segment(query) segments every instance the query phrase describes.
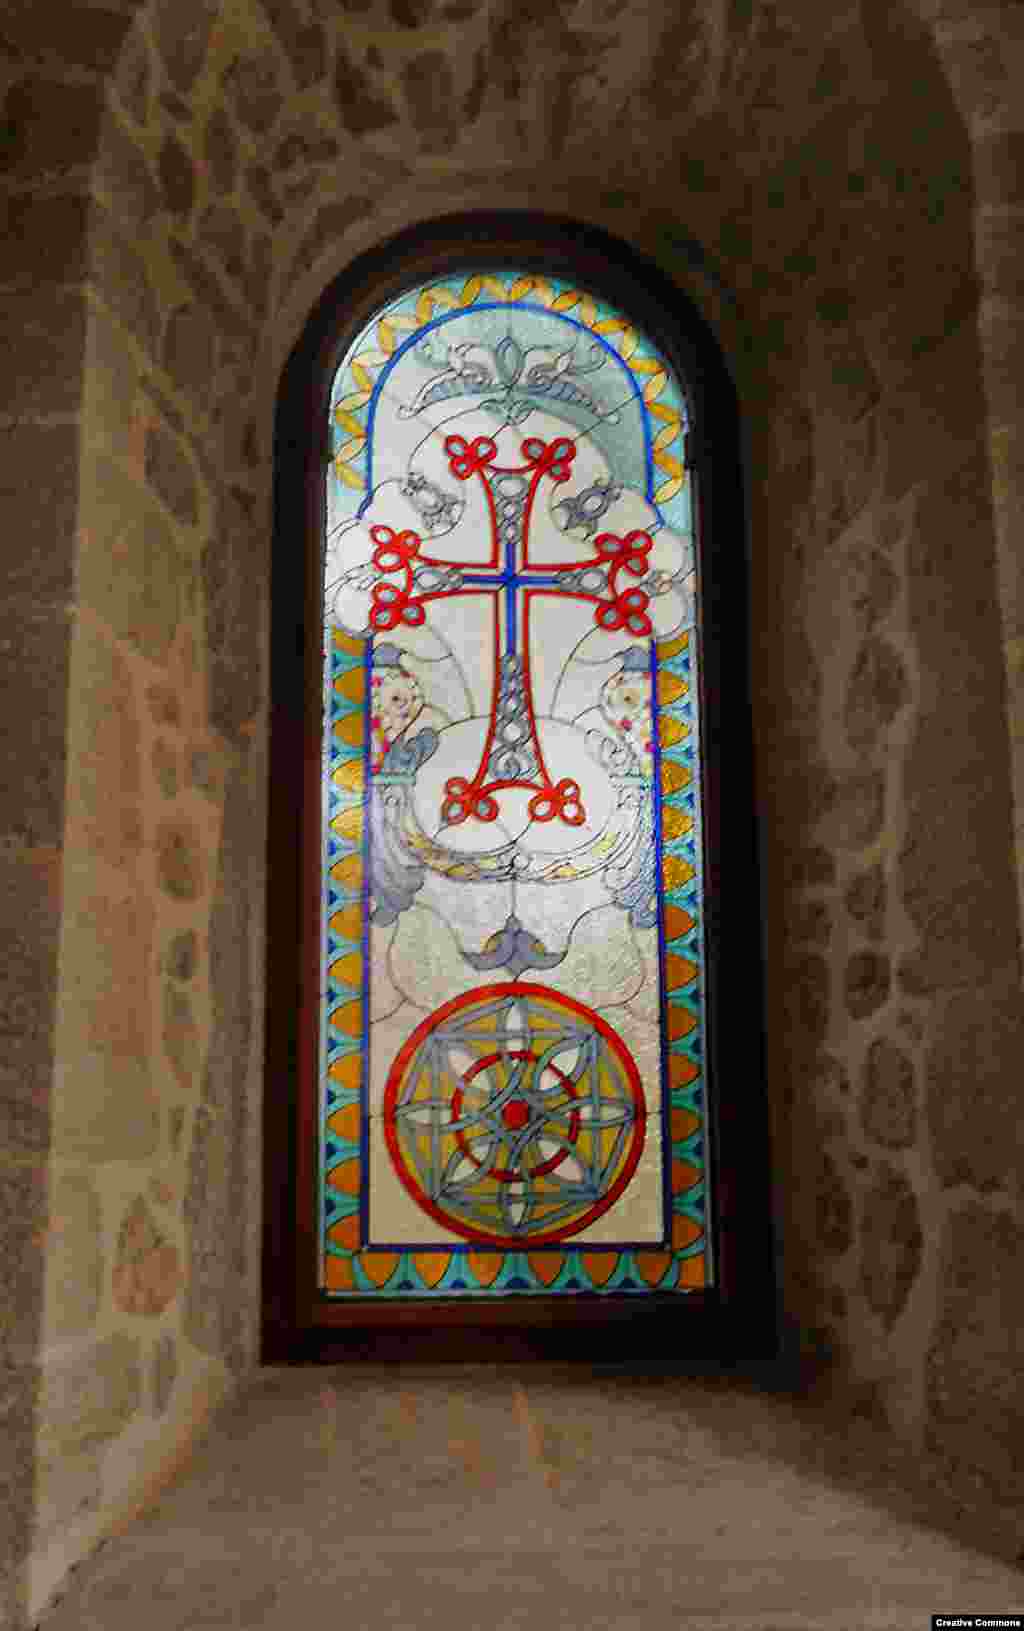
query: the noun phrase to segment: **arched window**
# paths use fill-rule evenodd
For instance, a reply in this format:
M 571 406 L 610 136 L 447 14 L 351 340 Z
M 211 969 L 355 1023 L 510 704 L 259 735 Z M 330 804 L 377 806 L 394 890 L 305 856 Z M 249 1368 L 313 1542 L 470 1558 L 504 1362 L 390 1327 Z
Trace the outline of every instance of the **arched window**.
M 606 239 L 558 223 L 475 217 L 408 234 L 358 265 L 326 295 L 290 365 L 282 393 L 278 445 L 268 1076 L 270 1309 L 279 1329 L 451 1323 L 619 1327 L 642 1312 L 692 1332 L 749 1318 L 769 1341 L 765 1137 L 760 1093 L 758 935 L 745 670 L 744 554 L 730 390 L 713 344 L 683 298 Z M 295 1209 L 294 1238 L 282 1221 L 281 1196 Z M 726 816 L 725 789 L 743 802 Z

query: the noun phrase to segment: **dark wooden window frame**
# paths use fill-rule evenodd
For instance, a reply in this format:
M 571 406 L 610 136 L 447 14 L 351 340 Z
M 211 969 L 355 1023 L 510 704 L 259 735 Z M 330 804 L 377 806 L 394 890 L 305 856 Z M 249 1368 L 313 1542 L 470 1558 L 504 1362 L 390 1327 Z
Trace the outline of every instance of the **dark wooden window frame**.
M 353 262 L 324 292 L 283 372 L 275 427 L 274 536 L 271 579 L 271 761 L 268 854 L 263 1295 L 263 1360 L 272 1363 L 343 1359 L 579 1359 L 590 1363 L 774 1358 L 777 1344 L 763 1038 L 763 970 L 751 735 L 748 597 L 738 407 L 721 351 L 692 302 L 651 263 L 600 230 L 531 211 L 452 215 L 401 233 Z M 323 515 L 329 396 L 334 373 L 352 339 L 381 306 L 420 281 L 488 266 L 517 266 L 587 286 L 636 322 L 673 367 L 689 399 L 693 429 L 688 450 L 699 552 L 705 871 L 706 1017 L 711 1210 L 717 1285 L 703 1292 L 510 1299 L 500 1301 L 332 1302 L 316 1288 L 315 1153 L 318 1053 Z

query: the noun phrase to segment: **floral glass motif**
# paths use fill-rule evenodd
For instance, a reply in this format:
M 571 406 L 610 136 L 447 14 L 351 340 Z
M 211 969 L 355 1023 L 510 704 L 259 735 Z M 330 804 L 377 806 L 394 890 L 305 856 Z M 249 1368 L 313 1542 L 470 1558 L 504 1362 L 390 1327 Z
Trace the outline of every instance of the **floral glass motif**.
M 685 463 L 686 399 L 667 365 L 632 323 L 582 288 L 505 268 L 415 287 L 385 307 L 351 345 L 332 384 L 325 568 L 322 961 L 319 1150 L 320 1288 L 332 1298 L 482 1297 L 696 1290 L 711 1283 L 703 1058 L 703 947 L 694 550 Z

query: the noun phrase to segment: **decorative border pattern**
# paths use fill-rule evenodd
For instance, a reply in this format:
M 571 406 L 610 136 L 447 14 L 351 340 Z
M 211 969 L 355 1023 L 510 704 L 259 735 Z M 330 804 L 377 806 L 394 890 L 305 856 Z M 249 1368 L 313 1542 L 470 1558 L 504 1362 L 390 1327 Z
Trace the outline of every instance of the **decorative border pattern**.
M 357 493 L 365 492 L 368 410 L 379 374 L 408 336 L 442 312 L 469 308 L 481 300 L 509 304 L 525 300 L 559 314 L 568 314 L 612 347 L 634 373 L 649 417 L 659 425 L 652 439 L 652 460 L 664 478 L 651 492 L 652 501 L 663 509 L 683 490 L 685 481 L 684 416 L 669 374 L 661 360 L 647 349 L 640 333 L 625 319 L 609 313 L 585 291 L 534 274 L 504 279 L 498 275 L 476 275 L 461 279 L 446 279 L 394 302 L 380 314 L 351 348 L 337 379 L 331 411 L 336 435 L 332 466 L 339 483 Z
M 701 1021 L 703 974 L 701 915 L 698 715 L 694 645 L 690 633 L 657 644 L 655 681 L 657 821 L 662 896 L 659 920 L 664 1004 L 663 1044 L 666 1198 L 671 1217 L 671 1241 L 661 1248 L 592 1248 L 571 1244 L 520 1251 L 484 1246 L 394 1250 L 368 1246 L 368 1138 L 363 1110 L 368 1043 L 369 969 L 365 892 L 369 745 L 365 728 L 369 641 L 332 631 L 325 676 L 325 720 L 329 743 L 324 805 L 326 844 L 325 982 L 321 1047 L 320 1233 L 322 1290 L 341 1297 L 531 1294 L 547 1292 L 616 1293 L 701 1289 L 713 1281 L 706 1189 L 706 1143 Z

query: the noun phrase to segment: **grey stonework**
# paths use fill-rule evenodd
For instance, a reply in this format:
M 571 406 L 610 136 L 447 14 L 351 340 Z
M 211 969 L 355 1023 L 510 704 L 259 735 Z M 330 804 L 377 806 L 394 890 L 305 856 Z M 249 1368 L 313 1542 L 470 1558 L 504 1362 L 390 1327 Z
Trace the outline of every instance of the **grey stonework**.
M 264 787 L 227 764 L 265 741 L 272 373 L 328 280 L 394 229 L 458 209 L 531 204 L 602 225 L 657 261 L 700 305 L 726 353 L 749 434 L 753 718 L 764 881 L 769 1096 L 779 1133 L 770 1156 L 783 1204 L 782 1301 L 836 1391 L 875 1375 L 872 1411 L 996 1499 L 1024 1461 L 1007 1288 L 1019 1230 L 1020 916 L 1013 848 L 1021 823 L 1024 676 L 1001 647 L 1024 636 L 1024 580 L 1014 539 L 1023 500 L 1020 49 L 1010 8 L 867 2 L 842 20 L 808 4 L 565 9 L 445 0 L 271 0 L 227 18 L 211 0 L 129 0 L 113 9 L 71 6 L 57 31 L 42 7 L 10 7 L 1 80 L 11 158 L 1 287 L 9 392 L 1 502 L 8 707 L 0 756 L 7 940 L 2 979 L 5 1242 L 10 1298 L 5 1327 L 22 1361 L 39 1338 L 48 1224 L 21 1162 L 72 1160 L 101 1200 L 119 1162 L 178 1162 L 188 1289 L 159 1317 L 211 1359 L 248 1364 L 253 1309 L 247 1252 L 259 1175 L 248 1171 L 255 1022 L 249 958 L 262 933 Z M 63 1523 L 98 1500 L 95 1446 L 72 1443 L 61 1387 L 106 1443 L 167 1389 L 125 1330 L 92 1349 L 87 1331 L 34 1417 L 27 1386 L 11 1407 L 11 1465 L 26 1470 L 38 1438 L 46 1523 Z M 180 814 L 149 779 L 154 734 L 175 742 Z M 184 615 L 207 643 L 192 693 L 171 663 Z M 16 1577 L 31 1539 L 14 1491 L 12 1559 Z M 167 951 L 190 923 L 208 958 Z M 207 1011 L 213 1024 L 205 1073 L 192 1040 Z M 81 733 L 68 757 L 69 698 Z M 89 1366 L 106 1391 L 86 1398 Z

